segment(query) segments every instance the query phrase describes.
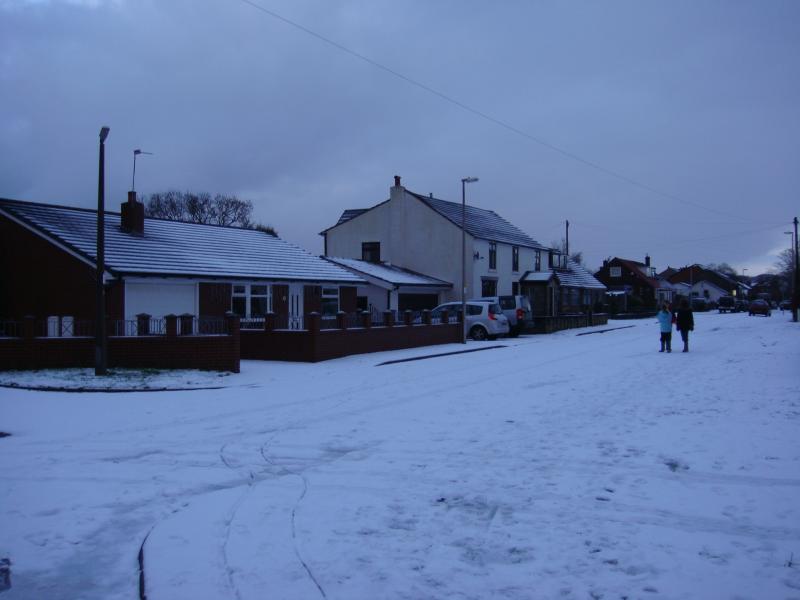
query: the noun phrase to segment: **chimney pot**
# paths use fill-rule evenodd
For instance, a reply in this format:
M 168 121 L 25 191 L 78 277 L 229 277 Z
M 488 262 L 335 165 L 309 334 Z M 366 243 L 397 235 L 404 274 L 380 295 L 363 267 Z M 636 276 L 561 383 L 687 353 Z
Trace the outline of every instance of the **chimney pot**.
M 652 266 L 651 265 L 651 259 L 649 255 L 646 255 L 645 258 L 645 265 L 648 267 Z
M 394 178 L 394 186 L 396 187 L 400 187 L 401 185 L 401 177 L 397 175 L 395 175 Z

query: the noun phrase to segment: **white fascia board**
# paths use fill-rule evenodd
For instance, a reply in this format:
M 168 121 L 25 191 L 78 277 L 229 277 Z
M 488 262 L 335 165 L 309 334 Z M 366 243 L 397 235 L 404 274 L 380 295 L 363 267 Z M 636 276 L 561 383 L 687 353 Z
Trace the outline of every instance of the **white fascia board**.
M 71 256 L 94 269 L 96 269 L 96 263 L 88 259 L 57 240 L 57 239 L 37 228 L 32 226 L 14 215 L 0 208 L 0 213 L 11 221 L 17 224 L 60 249 Z M 114 276 L 106 269 L 104 272 L 104 281 L 107 279 L 114 279 Z

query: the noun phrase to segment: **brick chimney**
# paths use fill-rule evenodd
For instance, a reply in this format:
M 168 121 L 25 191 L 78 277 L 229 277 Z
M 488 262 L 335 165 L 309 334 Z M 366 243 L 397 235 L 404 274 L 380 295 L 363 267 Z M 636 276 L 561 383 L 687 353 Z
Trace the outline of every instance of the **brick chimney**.
M 651 265 L 651 259 L 649 255 L 646 255 L 645 258 L 645 265 L 648 267 L 652 266 Z
M 143 235 L 144 231 L 144 205 L 136 200 L 136 191 L 128 191 L 128 201 L 122 204 L 121 209 L 121 229 L 123 232 Z
M 401 177 L 397 175 L 395 175 L 394 178 L 394 186 L 397 187 L 401 187 Z

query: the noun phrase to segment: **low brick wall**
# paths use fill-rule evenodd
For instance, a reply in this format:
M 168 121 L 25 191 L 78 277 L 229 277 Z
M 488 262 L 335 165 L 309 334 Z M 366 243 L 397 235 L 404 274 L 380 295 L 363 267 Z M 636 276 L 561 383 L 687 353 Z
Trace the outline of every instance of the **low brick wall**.
M 567 329 L 604 325 L 608 322 L 608 314 L 593 314 L 591 315 L 568 315 L 553 317 L 534 317 L 533 321 L 526 329 L 525 333 L 545 334 Z
M 107 342 L 107 366 L 111 368 L 195 369 L 239 372 L 240 339 L 237 319 L 229 324 L 229 335 L 175 335 L 175 327 L 168 326 L 168 335 L 153 335 L 108 337 Z M 25 370 L 55 368 L 90 368 L 94 366 L 95 341 L 93 337 L 36 337 L 26 335 L 20 338 L 0 338 L 0 370 Z
M 245 359 L 290 361 L 299 362 L 317 362 L 357 354 L 410 348 L 461 342 L 461 327 L 459 323 L 436 324 L 397 324 L 390 327 L 365 327 L 346 329 L 318 330 L 318 317 L 315 328 L 313 315 L 308 330 L 293 331 L 287 330 L 271 330 L 268 324 L 266 330 L 242 330 L 240 336 L 241 357 Z

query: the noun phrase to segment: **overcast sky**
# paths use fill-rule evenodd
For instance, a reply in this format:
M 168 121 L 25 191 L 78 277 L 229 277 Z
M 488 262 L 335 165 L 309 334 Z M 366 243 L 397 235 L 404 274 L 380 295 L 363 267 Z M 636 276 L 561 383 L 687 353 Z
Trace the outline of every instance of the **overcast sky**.
M 724 261 L 752 275 L 772 267 L 775 254 L 790 245 L 790 220 L 800 213 L 800 3 L 792 0 L 628 2 L 455 1 L 124 0 L 0 0 L 0 197 L 87 207 L 96 206 L 98 131 L 103 124 L 112 128 L 107 143 L 107 207 L 117 210 L 131 184 L 133 149 L 154 152 L 137 160 L 136 190 L 143 194 L 170 189 L 231 193 L 254 202 L 256 220 L 274 226 L 284 239 L 321 254 L 321 230 L 335 223 L 343 209 L 368 207 L 387 199 L 394 174 L 412 191 L 460 202 L 462 177 L 480 177 L 468 187 L 468 203 L 494 210 L 544 244 L 559 240 L 569 218 L 571 249 L 582 250 L 592 269 L 610 255 L 642 260 L 648 252 L 657 268 Z

